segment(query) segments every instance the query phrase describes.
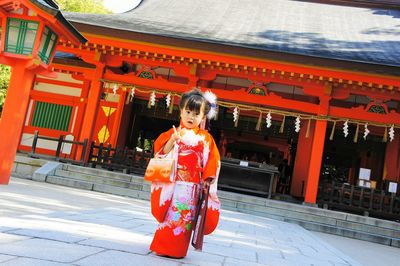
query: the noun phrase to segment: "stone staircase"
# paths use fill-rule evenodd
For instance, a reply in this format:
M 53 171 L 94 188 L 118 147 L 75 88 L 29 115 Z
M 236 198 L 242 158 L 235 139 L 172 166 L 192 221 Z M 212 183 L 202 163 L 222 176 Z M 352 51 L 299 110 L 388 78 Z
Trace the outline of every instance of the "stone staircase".
M 55 170 L 54 174 L 47 176 L 45 182 L 54 184 L 83 189 L 106 193 L 130 197 L 139 199 L 150 200 L 150 184 L 143 181 L 143 176 L 131 175 L 98 169 L 65 164 L 63 164 L 60 168 Z
M 341 212 L 333 211 L 314 207 L 251 196 L 225 191 L 219 191 L 218 193 L 223 209 L 242 212 L 298 224 L 309 230 L 333 234 L 387 245 L 396 247 L 400 247 L 400 223 Z M 143 180 L 143 176 L 123 174 L 104 170 L 46 161 L 21 156 L 17 156 L 14 166 L 13 176 L 22 177 L 53 184 L 124 196 L 145 200 L 149 200 L 150 190 L 150 185 Z

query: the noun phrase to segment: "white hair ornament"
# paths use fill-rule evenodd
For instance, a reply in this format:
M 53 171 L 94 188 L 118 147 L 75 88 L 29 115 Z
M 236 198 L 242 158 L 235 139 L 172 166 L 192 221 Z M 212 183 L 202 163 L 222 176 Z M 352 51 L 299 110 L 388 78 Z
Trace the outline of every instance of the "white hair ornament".
M 207 115 L 207 119 L 211 120 L 212 119 L 217 116 L 217 96 L 213 93 L 211 91 L 207 90 L 207 91 L 203 93 L 203 97 L 209 102 L 211 107 L 210 110 Z

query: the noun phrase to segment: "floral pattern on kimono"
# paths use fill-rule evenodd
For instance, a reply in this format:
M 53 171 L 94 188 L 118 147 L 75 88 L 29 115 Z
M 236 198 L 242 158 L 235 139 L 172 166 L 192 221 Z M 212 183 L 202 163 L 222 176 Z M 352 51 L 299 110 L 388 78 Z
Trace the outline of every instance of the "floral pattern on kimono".
M 159 225 L 160 230 L 166 226 L 172 229 L 175 236 L 184 233 L 192 231 L 192 221 L 195 215 L 197 202 L 198 192 L 198 186 L 191 185 L 187 185 L 180 181 L 177 181 L 176 184 L 174 194 L 177 197 L 173 197 L 173 201 L 166 215 L 165 221 Z
M 212 137 L 207 131 L 196 128 L 193 130 L 181 130 L 181 140 L 178 146 L 178 156 L 176 171 L 176 183 L 153 183 L 151 187 L 151 205 L 152 213 L 159 223 L 159 225 L 154 236 L 150 249 L 161 255 L 166 255 L 174 257 L 182 257 L 186 256 L 193 228 L 192 224 L 196 212 L 196 208 L 200 190 L 201 179 L 205 180 L 208 176 L 218 178 L 220 161 L 218 150 Z M 220 204 L 216 194 L 217 180 L 210 187 L 209 207 L 206 218 L 205 233 L 208 234 L 215 230 L 219 219 L 219 212 Z M 159 152 L 172 135 L 174 130 L 171 130 L 163 133 L 154 143 L 155 152 Z

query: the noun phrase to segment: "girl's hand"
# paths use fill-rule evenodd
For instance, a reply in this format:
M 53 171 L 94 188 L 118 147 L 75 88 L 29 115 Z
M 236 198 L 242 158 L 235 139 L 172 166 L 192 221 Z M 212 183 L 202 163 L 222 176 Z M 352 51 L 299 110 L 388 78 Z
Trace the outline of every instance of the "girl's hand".
M 176 129 L 174 125 L 173 126 L 174 132 L 171 136 L 171 138 L 173 141 L 173 143 L 177 142 L 181 139 L 180 132 L 180 127 L 178 127 L 178 130 Z
M 163 153 L 166 154 L 168 154 L 172 149 L 175 143 L 181 139 L 180 134 L 180 129 L 176 130 L 175 126 L 173 126 L 174 130 L 174 132 L 171 136 L 167 143 L 165 145 L 163 149 Z
M 214 178 L 208 177 L 210 178 L 207 178 L 204 182 L 204 187 L 207 188 L 212 184 L 214 183 L 216 179 Z

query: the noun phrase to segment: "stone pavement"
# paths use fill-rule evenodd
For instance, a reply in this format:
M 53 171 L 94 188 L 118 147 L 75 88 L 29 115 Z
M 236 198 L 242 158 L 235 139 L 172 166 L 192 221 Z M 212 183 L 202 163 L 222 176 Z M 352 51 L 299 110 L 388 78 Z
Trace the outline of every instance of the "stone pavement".
M 148 251 L 157 224 L 149 212 L 149 202 L 140 200 L 64 187 L 22 179 L 12 178 L 9 186 L 0 186 L 0 265 L 38 265 L 42 266 L 53 265 L 166 265 L 280 265 L 362 265 L 310 232 L 297 225 L 247 214 L 223 210 L 218 228 L 214 234 L 206 236 L 203 252 L 198 252 L 190 249 L 186 258 L 179 260 L 158 257 Z

